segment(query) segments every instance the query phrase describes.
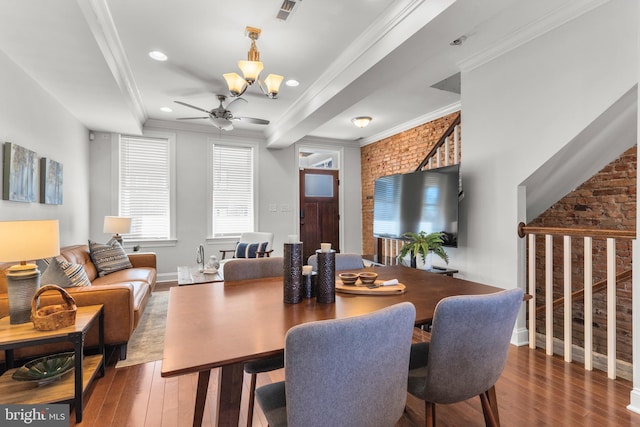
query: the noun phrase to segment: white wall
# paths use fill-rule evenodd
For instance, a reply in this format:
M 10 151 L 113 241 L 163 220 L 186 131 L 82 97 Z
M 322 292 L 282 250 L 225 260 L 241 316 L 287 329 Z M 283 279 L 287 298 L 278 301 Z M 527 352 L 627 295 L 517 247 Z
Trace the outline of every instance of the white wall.
M 469 279 L 506 288 L 514 288 L 517 283 L 518 251 L 519 240 L 516 230 L 519 219 L 517 205 L 518 185 L 633 86 L 637 81 L 636 2 L 617 2 L 608 3 L 576 19 L 475 69 L 462 72 L 462 109 L 464 128 L 464 154 L 462 169 L 465 197 L 462 203 L 461 236 L 459 240 L 464 250 L 458 250 L 454 263 Z
M 290 234 L 298 234 L 298 166 L 295 146 L 277 150 L 267 149 L 263 140 L 233 131 L 221 133 L 209 126 L 187 126 L 170 122 L 150 121 L 144 131 L 170 132 L 176 134 L 177 180 L 177 220 L 176 241 L 174 245 L 142 245 L 142 251 L 155 251 L 158 258 L 158 271 L 160 280 L 176 279 L 176 266 L 195 264 L 195 248 L 201 243 L 205 244 L 205 254 L 220 256 L 219 250 L 233 248 L 236 240 L 208 240 L 208 230 L 207 215 L 210 145 L 212 141 L 229 142 L 252 142 L 258 144 L 258 231 L 274 231 L 274 256 L 282 255 L 283 244 Z M 117 214 L 113 209 L 112 174 L 111 134 L 97 134 L 91 145 L 91 237 L 99 242 L 110 238 L 102 232 L 103 216 Z M 345 194 L 343 223 L 344 227 L 343 251 L 361 252 L 360 159 L 359 147 L 344 147 L 338 144 L 336 148 L 343 151 L 345 169 L 343 173 L 342 190 Z M 278 207 L 275 212 L 268 210 L 273 203 Z
M 0 134 L 0 142 L 11 142 L 36 152 L 39 157 L 46 157 L 61 163 L 63 167 L 63 205 L 48 205 L 37 203 L 25 203 L 0 200 L 0 220 L 58 219 L 60 224 L 60 242 L 62 246 L 85 242 L 88 236 L 89 224 L 89 169 L 88 130 L 82 125 L 54 99 L 9 59 L 4 53 L 0 51 Z

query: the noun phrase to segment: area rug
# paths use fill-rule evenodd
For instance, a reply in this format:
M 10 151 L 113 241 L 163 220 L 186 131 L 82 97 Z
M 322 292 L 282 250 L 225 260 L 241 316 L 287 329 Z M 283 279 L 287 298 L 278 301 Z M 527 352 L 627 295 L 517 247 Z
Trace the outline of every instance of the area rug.
M 165 331 L 165 325 L 170 291 L 156 291 L 151 296 L 143 315 L 128 344 L 127 349 L 127 358 L 117 362 L 116 367 L 117 368 L 145 363 L 162 359 Z

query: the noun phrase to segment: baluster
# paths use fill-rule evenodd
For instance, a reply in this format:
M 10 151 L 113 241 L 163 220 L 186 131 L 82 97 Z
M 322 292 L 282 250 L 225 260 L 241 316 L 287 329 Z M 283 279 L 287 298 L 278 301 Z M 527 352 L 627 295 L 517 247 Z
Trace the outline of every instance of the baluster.
M 616 379 L 616 361 L 617 357 L 616 352 L 616 251 L 616 242 L 614 238 L 607 238 L 607 348 L 608 370 L 608 377 L 611 379 Z
M 446 136 L 444 145 L 445 161 L 445 166 L 448 166 L 450 162 L 449 159 L 450 152 L 449 141 L 450 140 L 448 136 L 447 138 Z
M 571 236 L 564 236 L 564 360 L 567 362 L 572 362 L 572 285 L 571 264 L 572 266 L 571 251 Z
M 546 235 L 545 239 L 545 313 L 546 355 L 554 355 L 553 346 L 553 235 Z
M 585 370 L 591 371 L 593 368 L 593 357 L 592 353 L 593 343 L 593 338 L 592 333 L 593 327 L 592 312 L 593 308 L 592 297 L 592 286 L 593 282 L 592 273 L 592 238 L 585 235 L 584 240 L 584 335 L 584 348 Z
M 536 348 L 536 270 L 536 237 L 533 233 L 528 235 L 529 247 L 529 294 L 533 296 L 529 301 L 529 346 L 532 350 Z
M 454 164 L 456 164 L 460 163 L 460 146 L 459 133 L 460 125 L 456 125 L 454 129 Z

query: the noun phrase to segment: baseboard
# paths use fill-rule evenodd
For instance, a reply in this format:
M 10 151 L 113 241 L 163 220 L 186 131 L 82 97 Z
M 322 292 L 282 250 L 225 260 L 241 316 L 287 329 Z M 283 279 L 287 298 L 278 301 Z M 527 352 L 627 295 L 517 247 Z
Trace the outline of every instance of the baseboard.
M 529 341 L 528 333 L 528 329 L 526 328 L 518 328 L 520 329 L 515 329 L 512 334 L 511 342 L 513 345 L 520 346 L 528 345 Z
M 630 393 L 630 403 L 627 407 L 627 409 L 633 412 L 638 413 L 640 414 L 640 389 L 636 388 L 634 388 Z

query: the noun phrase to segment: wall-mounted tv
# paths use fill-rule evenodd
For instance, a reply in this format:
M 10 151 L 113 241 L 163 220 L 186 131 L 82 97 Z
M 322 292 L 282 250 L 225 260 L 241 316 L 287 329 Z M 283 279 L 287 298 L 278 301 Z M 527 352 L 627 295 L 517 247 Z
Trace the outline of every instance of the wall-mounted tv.
M 457 246 L 458 226 L 459 180 L 459 165 L 454 165 L 404 174 L 399 174 L 382 177 L 375 180 L 374 195 L 374 211 L 373 232 L 375 237 L 392 238 L 401 238 L 405 232 L 446 232 L 445 245 L 450 246 Z

